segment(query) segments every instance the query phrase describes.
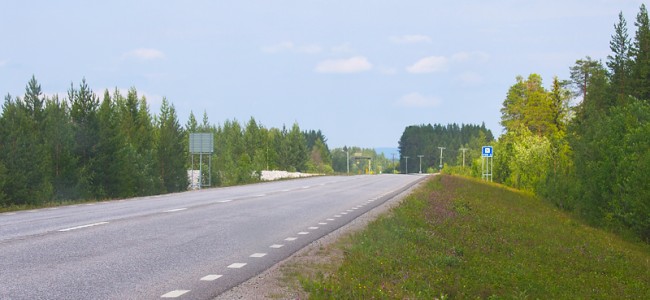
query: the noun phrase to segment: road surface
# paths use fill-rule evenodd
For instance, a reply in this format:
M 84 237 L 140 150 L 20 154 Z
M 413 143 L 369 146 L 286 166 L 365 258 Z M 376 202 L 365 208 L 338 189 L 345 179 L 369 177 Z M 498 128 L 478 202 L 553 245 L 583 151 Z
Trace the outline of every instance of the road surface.
M 0 299 L 210 299 L 260 273 L 315 240 L 342 226 L 422 179 L 416 175 L 380 175 L 376 176 L 321 177 L 197 191 L 174 194 L 0 214 Z

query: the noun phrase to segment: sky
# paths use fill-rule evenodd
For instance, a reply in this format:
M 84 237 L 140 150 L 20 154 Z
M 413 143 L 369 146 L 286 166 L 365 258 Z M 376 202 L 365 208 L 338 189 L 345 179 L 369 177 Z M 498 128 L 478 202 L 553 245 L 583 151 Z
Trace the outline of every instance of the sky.
M 71 84 L 78 86 L 83 77 L 99 97 L 105 89 L 127 91 L 131 86 L 147 98 L 152 114 L 158 114 L 163 96 L 173 103 L 183 126 L 192 111 L 200 121 L 205 111 L 212 125 L 235 119 L 243 123 L 252 117 L 267 127 L 290 127 L 296 121 L 303 130 L 322 130 L 330 146 L 396 147 L 405 126 L 441 123 L 485 124 L 497 136 L 501 134 L 500 110 L 508 88 L 514 84 L 517 75 L 540 74 L 548 88 L 554 76 L 568 80 L 570 66 L 578 59 L 588 56 L 605 61 L 609 52 L 609 43 L 619 11 L 625 15 L 630 36 L 634 36 L 634 20 L 642 1 L 626 0 L 594 0 L 394 1 L 323 0 L 153 1 L 52 1 L 10 0 L 0 2 L 0 95 L 22 96 L 32 74 L 37 79 L 46 95 L 65 95 Z

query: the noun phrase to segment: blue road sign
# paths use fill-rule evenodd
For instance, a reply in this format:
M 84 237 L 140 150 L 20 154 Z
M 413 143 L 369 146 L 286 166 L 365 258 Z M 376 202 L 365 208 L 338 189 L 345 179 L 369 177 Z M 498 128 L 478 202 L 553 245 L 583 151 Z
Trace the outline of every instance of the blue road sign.
M 485 157 L 492 157 L 493 155 L 493 147 L 491 146 L 483 146 L 482 149 L 482 156 Z

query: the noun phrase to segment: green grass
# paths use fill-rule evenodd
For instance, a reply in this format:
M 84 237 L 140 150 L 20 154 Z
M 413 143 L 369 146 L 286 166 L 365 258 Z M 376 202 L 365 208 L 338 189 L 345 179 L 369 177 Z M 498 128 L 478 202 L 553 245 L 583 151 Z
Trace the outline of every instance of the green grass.
M 604 231 L 589 227 L 529 194 L 467 178 L 443 175 L 434 177 L 428 181 L 388 215 L 370 224 L 366 230 L 352 235 L 343 245 L 344 258 L 333 272 L 304 276 L 301 283 L 313 299 L 463 299 L 468 298 L 513 299 L 647 299 L 650 295 L 650 248 L 647 244 L 630 242 Z

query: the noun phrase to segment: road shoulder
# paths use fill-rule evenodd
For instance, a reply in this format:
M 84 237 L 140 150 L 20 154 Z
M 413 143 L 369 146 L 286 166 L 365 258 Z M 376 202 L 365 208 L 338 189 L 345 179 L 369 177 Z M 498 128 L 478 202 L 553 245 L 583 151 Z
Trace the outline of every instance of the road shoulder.
M 342 241 L 354 233 L 364 229 L 368 224 L 382 215 L 390 212 L 392 208 L 398 206 L 403 199 L 427 180 L 423 180 L 345 225 L 320 239 L 315 241 L 262 273 L 216 297 L 215 300 L 238 299 L 305 299 L 309 296 L 301 287 L 298 274 L 314 274 L 326 272 L 343 259 L 343 253 L 337 242 Z

